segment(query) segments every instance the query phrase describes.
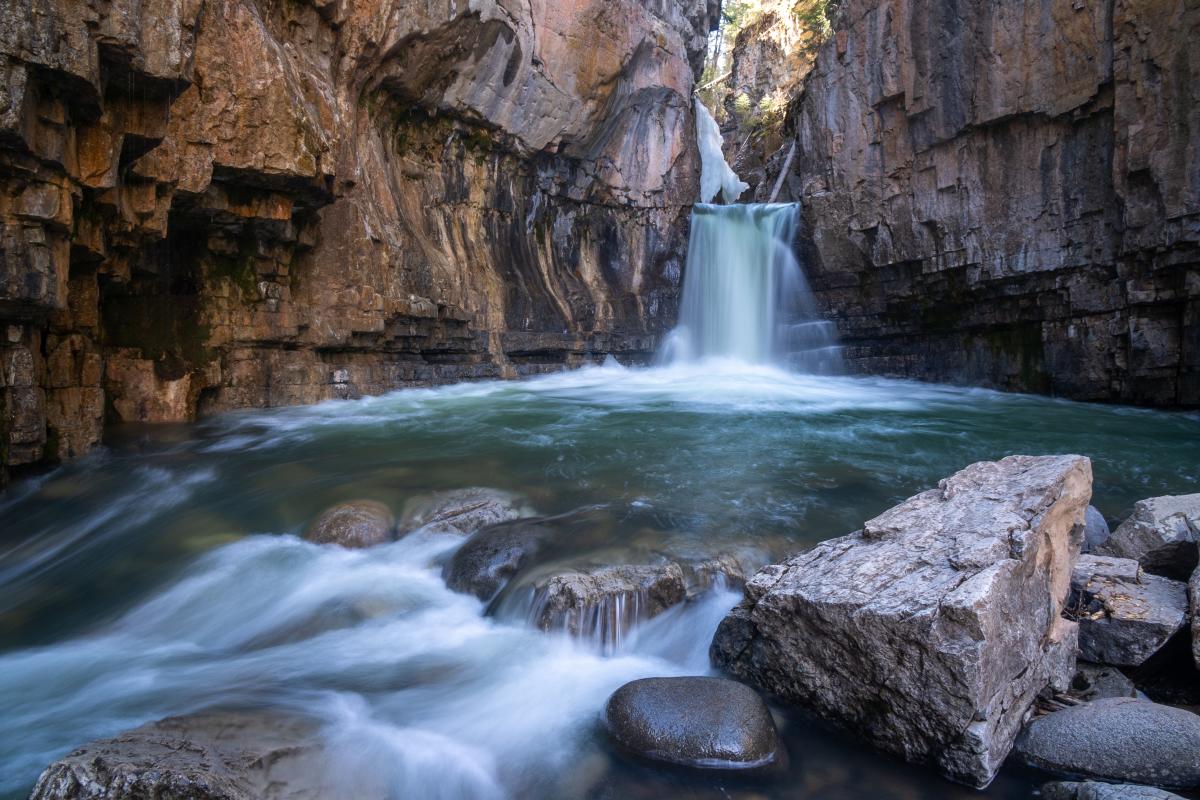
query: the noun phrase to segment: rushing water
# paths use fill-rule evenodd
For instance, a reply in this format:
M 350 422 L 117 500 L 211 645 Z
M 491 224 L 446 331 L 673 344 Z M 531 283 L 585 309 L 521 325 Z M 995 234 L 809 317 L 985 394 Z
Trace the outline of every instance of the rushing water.
M 801 716 L 783 717 L 792 763 L 788 774 L 755 786 L 626 764 L 607 751 L 597 717 L 608 693 L 635 676 L 706 673 L 708 640 L 737 595 L 719 590 L 635 629 L 611 654 L 486 613 L 482 603 L 446 589 L 438 566 L 460 540 L 421 532 L 367 552 L 309 545 L 294 535 L 325 506 L 352 497 L 375 498 L 396 508 L 433 490 L 482 485 L 517 492 L 539 513 L 552 514 L 602 503 L 603 558 L 633 561 L 647 549 L 740 550 L 763 562 L 857 528 L 862 521 L 972 461 L 1015 453 L 1080 452 L 1094 459 L 1096 505 L 1114 521 L 1142 496 L 1193 491 L 1200 480 L 1200 418 L 879 379 L 808 376 L 712 361 L 657 369 L 595 368 L 528 381 L 461 385 L 302 408 L 230 414 L 192 426 L 119 429 L 106 450 L 14 488 L 0 502 L 0 797 L 21 797 L 44 765 L 73 746 L 153 719 L 215 705 L 272 705 L 318 717 L 336 771 L 359 796 L 428 797 L 966 797 L 970 793 L 892 759 L 865 752 Z M 993 796 L 1027 797 L 1030 778 L 1008 767 L 990 791 Z
M 799 215 L 798 204 L 743 204 L 726 206 L 699 204 L 694 206 L 679 323 L 667 342 L 663 355 L 668 364 L 715 358 L 728 358 L 751 364 L 787 363 L 800 372 L 808 374 L 837 374 L 843 370 L 834 323 L 822 319 L 794 251 Z

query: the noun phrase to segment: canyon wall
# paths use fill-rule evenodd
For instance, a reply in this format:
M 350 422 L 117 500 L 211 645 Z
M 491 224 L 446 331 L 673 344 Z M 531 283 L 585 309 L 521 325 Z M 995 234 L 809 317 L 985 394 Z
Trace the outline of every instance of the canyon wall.
M 0 0 L 0 484 L 7 468 L 75 457 L 98 443 L 105 421 L 178 421 L 229 408 L 274 406 L 377 393 L 401 386 L 531 373 L 613 354 L 644 359 L 674 314 L 684 251 L 687 211 L 699 188 L 690 97 L 720 0 Z
M 786 132 L 798 143 L 781 198 L 802 201 L 807 230 L 802 246 L 814 288 L 838 325 L 851 363 L 860 371 L 1050 393 L 1073 398 L 1167 406 L 1200 407 L 1200 26 L 1200 5 L 1193 0 L 1044 0 L 1014 3 L 1007 0 L 846 0 L 807 80 L 789 107 Z M 766 198 L 785 162 L 786 141 L 772 159 L 755 193 Z

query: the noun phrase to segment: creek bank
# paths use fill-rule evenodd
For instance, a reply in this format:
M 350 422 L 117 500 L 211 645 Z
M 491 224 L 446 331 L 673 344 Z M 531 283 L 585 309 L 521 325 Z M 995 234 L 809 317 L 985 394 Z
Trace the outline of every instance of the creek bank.
M 1071 571 L 1078 554 L 1091 487 L 1091 464 L 1085 457 L 1069 456 L 1016 456 L 970 466 L 870 521 L 857 533 L 824 542 L 812 550 L 760 571 L 746 584 L 746 598 L 722 622 L 712 642 L 712 661 L 738 678 L 793 703 L 804 706 L 880 748 L 919 763 L 931 763 L 951 778 L 979 787 L 988 785 L 1004 760 L 1035 697 L 1048 686 L 1065 689 L 1073 673 L 1078 626 L 1062 617 Z

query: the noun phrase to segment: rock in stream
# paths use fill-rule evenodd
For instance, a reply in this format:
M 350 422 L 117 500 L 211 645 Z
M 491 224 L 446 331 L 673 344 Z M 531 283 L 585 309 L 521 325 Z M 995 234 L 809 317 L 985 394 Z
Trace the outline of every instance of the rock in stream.
M 916 762 L 930 762 L 951 778 L 980 787 L 988 785 L 1006 757 L 1035 696 L 1049 684 L 1063 689 L 1073 675 L 1078 626 L 1062 617 L 1091 490 L 1091 464 L 1084 456 L 1011 456 L 1000 461 L 976 463 L 866 523 L 862 531 L 828 541 L 781 564 L 764 568 L 747 583 L 745 600 L 722 621 L 712 644 L 713 661 L 735 675 L 784 699 L 805 706 L 881 748 Z

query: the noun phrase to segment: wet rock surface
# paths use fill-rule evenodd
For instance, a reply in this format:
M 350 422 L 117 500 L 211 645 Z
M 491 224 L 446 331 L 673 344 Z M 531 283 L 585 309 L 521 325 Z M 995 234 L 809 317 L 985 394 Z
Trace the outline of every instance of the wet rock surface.
M 389 508 L 384 504 L 367 500 L 357 500 L 338 504 L 322 512 L 305 531 L 304 538 L 318 544 L 334 544 L 349 548 L 365 548 L 385 543 L 394 539 L 395 520 Z
M 99 443 L 106 415 L 127 422 L 182 421 L 229 408 L 278 406 L 381 393 L 398 387 L 535 374 L 619 354 L 630 361 L 647 359 L 674 313 L 689 211 L 699 184 L 690 96 L 718 5 L 710 0 L 603 0 L 529 5 L 502 0 L 433 4 L 402 0 L 349 3 L 206 0 L 175 4 L 60 0 L 0 19 L 0 309 L 0 468 L 77 457 Z
M 728 679 L 705 677 L 642 678 L 624 685 L 611 696 L 605 707 L 604 718 L 609 736 L 622 751 L 646 759 L 695 768 L 721 770 L 763 769 L 782 760 L 784 755 L 772 716 L 762 699 L 752 688 Z
M 497 490 L 477 487 L 437 493 L 430 496 L 416 499 L 406 504 L 400 525 L 401 535 L 422 528 L 432 532 L 470 534 L 485 527 L 525 516 L 521 499 L 515 495 Z
M 811 285 L 839 329 L 848 363 L 861 372 L 976 383 L 1075 398 L 1185 406 L 1200 406 L 1200 352 L 1194 339 L 1200 314 L 1200 184 L 1194 177 L 1200 129 L 1200 61 L 1192 56 L 1200 9 L 1188 2 L 1089 4 L 1059 0 L 1024 6 L 985 3 L 926 5 L 893 0 L 845 0 L 803 86 L 793 95 L 783 137 L 757 186 L 756 199 L 765 200 L 784 171 L 782 199 L 802 202 L 807 233 L 803 245 Z
M 1091 489 L 1091 462 L 1079 456 L 1013 456 L 999 461 L 974 464 L 865 524 L 863 531 L 825 542 L 810 551 L 759 571 L 746 585 L 746 599 L 723 620 L 712 643 L 713 661 L 733 674 L 788 701 L 805 706 L 881 748 L 918 762 L 930 762 L 950 777 L 978 786 L 987 786 L 1005 758 L 1034 697 L 1049 684 L 1064 689 L 1073 674 L 1077 626 L 1061 617 Z
M 271 712 L 210 712 L 170 718 L 131 730 L 116 737 L 87 744 L 48 767 L 37 781 L 30 800 L 127 800 L 131 798 L 159 798 L 175 800 L 312 800 L 320 796 L 322 781 L 319 748 L 315 745 L 316 725 L 307 720 Z
M 534 583 L 532 617 L 534 624 L 543 630 L 561 630 L 582 638 L 594 640 L 607 645 L 614 645 L 637 623 L 651 618 L 686 599 L 687 590 L 682 569 L 676 563 L 657 565 L 629 565 L 600 567 L 588 570 L 573 570 L 557 573 Z
M 1102 547 L 1098 549 L 1098 553 L 1137 560 L 1146 571 L 1186 581 L 1198 564 L 1200 549 L 1200 494 L 1185 495 L 1150 498 L 1136 503 L 1132 515 L 1120 525 Z
M 1186 710 L 1135 699 L 1104 699 L 1056 712 L 1032 721 L 1017 741 L 1016 752 L 1030 765 L 1056 773 L 1182 789 L 1200 787 L 1200 717 Z
M 1158 788 L 1128 784 L 1114 784 L 1090 781 L 1084 782 L 1052 782 L 1041 786 L 1041 796 L 1047 800 L 1182 800 L 1179 795 Z
M 1079 622 L 1079 657 L 1091 662 L 1132 667 L 1140 666 L 1163 647 L 1188 621 L 1187 584 L 1144 572 L 1136 560 L 1084 555 L 1079 558 L 1072 575 L 1072 595 L 1070 615 Z
M 1191 577 L 1188 584 L 1189 608 L 1189 617 L 1191 621 L 1191 640 L 1193 659 L 1197 669 L 1200 669 L 1200 566 Z

